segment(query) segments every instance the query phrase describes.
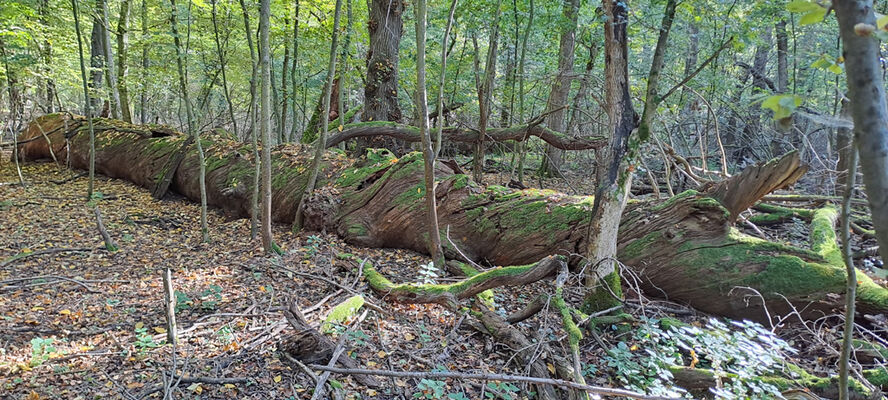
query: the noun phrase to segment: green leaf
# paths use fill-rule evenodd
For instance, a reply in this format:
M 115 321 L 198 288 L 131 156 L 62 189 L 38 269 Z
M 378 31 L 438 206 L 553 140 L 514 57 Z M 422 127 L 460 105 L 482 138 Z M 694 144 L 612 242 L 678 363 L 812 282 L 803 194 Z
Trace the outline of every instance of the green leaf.
M 836 64 L 832 64 L 826 69 L 829 71 L 837 75 L 842 73 L 843 72 L 843 68 L 840 65 Z
M 772 110 L 774 114 L 773 118 L 777 120 L 789 117 L 796 108 L 802 104 L 803 98 L 797 95 L 774 95 L 766 97 L 762 102 L 761 107 Z
M 879 30 L 884 30 L 888 24 L 888 15 L 880 15 L 877 19 L 876 24 Z
M 816 10 L 811 11 L 800 17 L 799 24 L 803 26 L 821 22 L 825 16 L 827 12 L 826 8 L 819 8 Z
M 786 7 L 787 11 L 791 12 L 800 13 L 805 13 L 815 11 L 822 8 L 821 6 L 816 3 L 806 0 L 796 0 L 787 4 Z

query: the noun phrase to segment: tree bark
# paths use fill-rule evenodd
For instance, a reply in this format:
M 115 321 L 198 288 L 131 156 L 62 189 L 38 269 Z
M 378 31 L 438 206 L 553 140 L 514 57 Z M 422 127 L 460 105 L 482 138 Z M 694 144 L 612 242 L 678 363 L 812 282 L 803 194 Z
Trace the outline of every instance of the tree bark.
M 876 24 L 872 0 L 844 0 L 836 2 L 834 6 L 839 24 L 840 36 L 842 40 L 851 113 L 854 124 L 854 142 L 859 153 L 860 165 L 866 190 L 882 258 L 888 260 L 888 112 L 880 62 L 879 40 L 871 35 L 856 33 L 858 24 L 867 24 L 875 28 Z
M 273 239 L 271 227 L 272 219 L 272 178 L 271 151 L 272 143 L 271 128 L 272 110 L 270 90 L 271 84 L 271 53 L 269 40 L 270 22 L 270 0 L 261 0 L 259 18 L 259 44 L 261 92 L 260 98 L 261 108 L 261 114 L 259 118 L 259 127 L 261 139 L 261 188 L 262 196 L 260 221 L 261 225 L 261 238 L 264 250 L 269 254 L 275 253 L 275 244 Z
M 815 251 L 744 236 L 731 227 L 731 215 L 758 199 L 750 196 L 745 203 L 730 203 L 714 187 L 712 193 L 689 191 L 664 201 L 637 201 L 627 206 L 620 220 L 616 257 L 640 276 L 641 288 L 651 295 L 668 298 L 716 315 L 765 320 L 762 300 L 731 290 L 739 285 L 758 289 L 772 315 L 791 311 L 790 304 L 799 310 L 804 318 L 816 318 L 840 308 L 845 286 L 844 267 Z M 436 166 L 439 223 L 462 253 L 472 259 L 494 265 L 528 265 L 550 255 L 566 255 L 575 269 L 584 259 L 575 256 L 589 247 L 589 229 L 594 199 L 538 190 L 513 191 L 497 187 L 484 188 L 438 162 Z M 345 165 L 331 152 L 329 161 L 322 162 L 320 177 L 331 187 L 312 193 L 306 202 L 305 229 L 338 233 L 346 242 L 359 246 L 409 249 L 426 253 L 428 249 L 424 235 L 428 230 L 421 192 L 424 180 L 422 157 L 419 153 L 362 165 Z M 145 188 L 155 187 L 158 174 L 186 137 L 108 120 L 98 120 L 96 171 L 114 178 L 123 178 Z M 250 147 L 217 138 L 217 145 L 208 146 L 207 189 L 209 203 L 232 216 L 249 216 L 250 183 L 253 165 L 249 158 Z M 291 223 L 308 179 L 307 152 L 283 145 L 272 152 L 272 219 Z M 83 118 L 68 122 L 70 154 L 65 151 L 64 122 L 59 114 L 38 118 L 61 160 L 69 159 L 74 168 L 88 168 L 88 139 Z M 787 180 L 769 180 L 763 185 L 754 176 L 792 176 L 802 167 L 794 153 L 722 186 L 767 187 L 773 191 Z M 171 189 L 193 200 L 200 200 L 197 149 L 192 145 L 174 177 Z M 888 312 L 888 292 L 860 272 L 857 307 L 861 315 Z M 20 154 L 27 160 L 50 157 L 45 139 L 24 143 Z M 42 136 L 41 130 L 32 125 L 19 140 Z M 454 245 L 444 244 L 447 257 L 459 258 Z M 738 188 L 723 193 L 744 192 Z
M 140 120 L 141 124 L 147 124 L 147 90 L 148 68 L 149 64 L 148 59 L 148 48 L 147 44 L 148 32 L 147 0 L 142 0 L 141 7 L 141 39 L 142 43 L 141 66 L 141 77 L 142 81 L 140 85 Z
M 491 95 L 493 90 L 494 80 L 496 72 L 497 48 L 499 40 L 499 21 L 501 13 L 501 6 L 502 0 L 497 0 L 494 11 L 494 17 L 490 29 L 490 36 L 488 42 L 488 50 L 485 64 L 484 77 L 478 86 L 479 114 L 479 136 L 475 146 L 473 164 L 473 179 L 481 184 L 483 180 L 483 170 L 485 154 L 485 149 L 484 145 L 490 113 Z M 477 42 L 476 44 L 476 61 L 477 59 Z
M 184 51 L 178 31 L 178 20 L 177 5 L 175 0 L 170 0 L 171 7 L 170 18 L 171 28 L 177 55 L 176 60 L 181 95 L 186 109 L 188 130 L 196 145 L 198 157 L 198 174 L 199 178 L 198 185 L 200 193 L 201 211 L 201 227 L 202 237 L 204 242 L 209 242 L 209 232 L 207 218 L 206 166 L 204 152 L 196 124 L 193 108 L 191 103 L 186 80 L 185 57 L 183 53 Z
M 440 231 L 437 216 L 435 177 L 434 165 L 436 156 L 432 143 L 429 125 L 426 84 L 426 43 L 427 7 L 426 0 L 417 0 L 414 5 L 416 42 L 417 40 L 416 70 L 417 86 L 415 102 L 419 118 L 419 124 L 422 147 L 424 172 L 424 183 L 425 193 L 424 198 L 428 224 L 428 248 L 435 267 L 443 270 L 445 261 L 441 243 Z
M 557 110 L 548 115 L 546 122 L 547 126 L 556 131 L 565 132 L 565 117 L 567 113 L 566 107 L 571 85 L 575 55 L 576 35 L 578 16 L 579 0 L 564 0 L 562 9 L 561 30 L 557 75 L 553 82 L 546 107 L 547 111 L 552 110 Z M 546 154 L 540 168 L 540 173 L 544 176 L 556 176 L 561 174 L 560 170 L 563 160 L 563 151 L 549 144 L 546 148 Z
M 102 41 L 102 31 L 103 27 L 101 19 L 99 17 L 101 10 L 94 10 L 93 17 L 93 23 L 90 42 L 90 75 L 89 84 L 91 99 L 91 108 L 94 112 L 93 116 L 98 116 L 102 109 L 102 97 L 99 90 L 103 87 L 104 81 L 104 61 L 103 57 L 104 53 Z
M 223 92 L 228 108 L 229 116 L 233 129 L 234 136 L 238 138 L 238 129 L 236 119 L 234 113 L 234 107 L 230 95 L 228 86 L 226 70 L 227 68 L 219 35 L 217 16 L 217 5 L 215 0 L 212 0 L 212 20 L 215 44 L 220 64 L 223 86 Z
M 367 74 L 365 86 L 365 101 L 362 121 L 402 121 L 402 115 L 398 100 L 398 82 L 399 48 L 403 27 L 402 16 L 404 5 L 403 1 L 389 0 L 370 0 L 369 5 L 368 28 L 370 43 L 367 55 Z M 364 149 L 372 147 L 384 147 L 399 153 L 404 146 L 395 141 L 382 141 L 372 138 L 358 140 L 358 154 L 363 154 Z
M 77 37 L 79 59 L 84 97 L 84 112 L 88 126 L 89 138 L 88 142 L 89 150 L 88 163 L 87 168 L 89 172 L 89 179 L 87 193 L 87 199 L 91 201 L 93 193 L 95 170 L 95 133 L 93 125 L 91 107 L 91 99 L 89 93 L 89 87 L 87 78 L 86 65 L 83 54 L 83 42 L 81 37 L 79 11 L 77 4 L 77 0 L 71 0 L 72 10 L 74 16 L 76 37 Z M 50 151 L 50 156 L 55 152 Z
M 97 0 L 97 12 L 100 13 L 102 46 L 105 63 L 105 73 L 111 100 L 110 109 L 112 118 L 120 118 L 120 99 L 116 68 L 112 51 L 110 33 L 110 23 L 107 0 Z
M 239 0 L 241 7 L 244 22 L 245 34 L 251 58 L 250 99 L 250 109 L 249 113 L 253 160 L 253 166 L 254 172 L 252 176 L 251 187 L 252 195 L 250 201 L 251 205 L 250 209 L 251 223 L 251 239 L 255 239 L 258 231 L 259 203 L 259 194 L 260 162 L 258 130 L 258 95 L 257 91 L 259 66 L 256 51 L 253 42 L 253 32 L 250 27 L 249 18 L 249 14 L 244 0 Z
M 127 57 L 128 57 L 128 38 L 130 5 L 130 0 L 121 0 L 120 11 L 118 24 L 117 43 L 118 60 L 117 64 L 118 70 L 118 75 L 117 79 L 120 105 L 121 115 L 121 119 L 127 122 L 133 123 L 126 80 L 128 75 Z

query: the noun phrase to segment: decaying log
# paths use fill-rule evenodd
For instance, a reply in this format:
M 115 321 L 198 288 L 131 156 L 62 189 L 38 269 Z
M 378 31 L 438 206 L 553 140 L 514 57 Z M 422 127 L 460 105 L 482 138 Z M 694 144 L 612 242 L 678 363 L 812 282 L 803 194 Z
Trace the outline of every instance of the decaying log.
M 787 185 L 802 173 L 795 154 L 754 168 L 757 173 L 743 173 L 702 193 L 690 190 L 664 201 L 630 201 L 621 220 L 617 258 L 640 275 L 643 289 L 650 294 L 687 304 L 702 311 L 725 316 L 762 320 L 764 304 L 775 314 L 795 308 L 805 317 L 817 317 L 841 307 L 845 276 L 843 268 L 814 251 L 748 237 L 732 227 L 733 216 L 766 192 Z M 457 246 L 468 258 L 493 265 L 528 265 L 553 254 L 567 256 L 574 267 L 584 262 L 577 254 L 584 253 L 592 199 L 545 190 L 513 190 L 499 186 L 482 187 L 439 163 L 436 167 L 439 223 L 454 244 L 445 246 L 445 254 L 455 259 Z M 375 158 L 356 164 L 339 153 L 327 152 L 322 163 L 321 187 L 312 194 L 306 214 L 306 229 L 335 232 L 351 244 L 427 251 L 422 160 L 418 152 L 399 158 Z M 181 134 L 154 138 L 110 129 L 97 134 L 97 171 L 110 177 L 125 179 L 148 189 L 155 187 L 160 172 L 185 139 Z M 251 147 L 227 139 L 206 138 L 208 203 L 234 216 L 249 216 L 252 173 Z M 273 149 L 272 213 L 276 221 L 291 222 L 305 183 L 311 149 L 297 145 L 284 145 Z M 199 199 L 197 154 L 191 149 L 174 175 L 170 188 L 191 199 Z M 88 136 L 76 128 L 69 139 L 70 155 L 64 152 L 64 137 L 57 131 L 49 136 L 60 159 L 69 158 L 74 168 L 87 168 Z M 888 311 L 888 292 L 861 274 L 857 310 L 872 314 Z M 45 139 L 23 144 L 21 153 L 26 160 L 49 158 Z M 38 118 L 46 132 L 63 123 L 58 115 Z M 758 290 L 765 299 L 749 298 L 731 288 L 742 285 Z M 43 134 L 31 128 L 20 137 L 25 140 Z M 123 129 L 136 129 L 114 120 Z

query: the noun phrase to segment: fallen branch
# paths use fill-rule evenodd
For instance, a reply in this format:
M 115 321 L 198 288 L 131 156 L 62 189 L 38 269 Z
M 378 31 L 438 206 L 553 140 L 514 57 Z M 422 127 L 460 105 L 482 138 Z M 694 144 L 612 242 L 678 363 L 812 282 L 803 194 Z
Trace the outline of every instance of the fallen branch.
M 348 375 L 369 375 L 404 378 L 427 379 L 431 378 L 436 379 L 441 378 L 521 382 L 580 390 L 604 396 L 620 396 L 634 399 L 647 400 L 664 400 L 673 398 L 649 395 L 620 389 L 586 385 L 559 379 L 551 379 L 517 375 L 513 375 L 490 373 L 433 372 L 399 371 L 361 369 L 359 368 L 351 369 L 325 366 L 313 364 L 308 366 L 319 370 Z
M 564 150 L 576 150 L 597 149 L 603 147 L 607 140 L 603 138 L 576 138 L 565 135 L 538 124 L 525 124 L 504 128 L 487 129 L 485 139 L 497 142 L 510 141 L 523 141 L 532 136 L 536 136 L 554 147 Z M 408 142 L 419 142 L 421 138 L 418 128 L 409 125 L 392 122 L 378 121 L 372 121 L 346 125 L 341 132 L 332 132 L 326 143 L 328 148 L 333 147 L 344 141 L 360 137 L 377 136 L 388 136 Z M 480 131 L 473 129 L 450 127 L 443 130 L 443 140 L 454 142 L 460 142 L 475 143 L 479 141 Z

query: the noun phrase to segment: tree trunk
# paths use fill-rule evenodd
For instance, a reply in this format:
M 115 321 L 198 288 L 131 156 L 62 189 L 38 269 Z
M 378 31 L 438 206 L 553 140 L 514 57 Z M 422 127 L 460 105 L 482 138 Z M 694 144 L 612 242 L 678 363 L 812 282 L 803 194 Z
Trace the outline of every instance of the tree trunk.
M 519 110 L 520 118 L 525 118 L 525 65 L 527 45 L 533 23 L 534 13 L 534 0 L 529 0 L 529 12 L 527 26 L 522 37 L 521 50 L 519 58 L 518 84 L 519 88 Z M 526 159 L 526 141 L 522 140 L 519 150 L 519 159 L 517 169 L 518 169 L 517 176 L 519 184 L 523 185 L 524 177 L 524 163 Z
M 216 1 L 212 0 L 212 20 L 215 44 L 219 60 L 223 84 L 223 93 L 228 106 L 229 118 L 233 128 L 233 133 L 235 137 L 238 137 L 238 129 L 236 119 L 234 113 L 234 107 L 230 95 L 228 86 L 226 70 L 227 68 L 219 36 L 217 16 L 217 8 Z
M 846 68 L 846 75 L 851 114 L 854 122 L 854 141 L 857 148 L 865 187 L 882 258 L 888 260 L 888 112 L 880 62 L 879 40 L 861 30 L 861 34 L 856 33 L 858 24 L 867 24 L 871 27 L 876 27 L 872 0 L 846 0 L 837 2 L 834 6 L 840 29 Z
M 657 108 L 661 101 L 658 92 L 658 85 L 662 69 L 664 65 L 667 45 L 676 9 L 676 0 L 667 0 L 662 21 L 658 40 L 655 48 L 647 81 L 647 87 L 642 114 L 638 130 L 639 140 L 644 141 L 649 140 L 651 133 L 651 127 Z
M 566 107 L 571 86 L 575 54 L 576 34 L 578 19 L 579 0 L 564 0 L 562 9 L 561 30 L 557 75 L 553 82 L 546 106 L 546 111 L 553 111 L 547 118 L 546 123 L 549 128 L 561 132 L 565 132 L 565 117 L 567 113 Z M 563 151 L 548 144 L 546 148 L 546 155 L 540 167 L 540 173 L 544 176 L 556 176 L 561 175 L 560 170 L 563 160 Z
M 55 107 L 56 89 L 55 82 L 51 77 L 51 69 L 53 49 L 51 41 L 46 38 L 40 47 L 42 62 L 41 70 L 46 79 L 41 84 L 43 87 L 43 94 L 45 103 L 45 112 L 50 113 L 55 112 Z M 46 19 L 49 15 L 49 0 L 40 0 L 38 10 L 40 23 L 46 26 L 50 23 Z
M 290 92 L 292 97 L 291 107 L 292 121 L 292 126 L 290 132 L 290 141 L 296 141 L 296 133 L 298 132 L 297 119 L 297 104 L 296 100 L 297 86 L 296 80 L 297 72 L 299 43 L 298 39 L 300 16 L 300 0 L 295 0 L 295 14 L 293 26 L 293 56 L 290 75 L 291 79 L 291 88 Z
M 209 242 L 209 232 L 207 220 L 206 166 L 204 153 L 199 134 L 197 130 L 195 117 L 189 94 L 186 80 L 185 57 L 183 48 L 178 31 L 178 18 L 177 5 L 175 0 L 170 0 L 171 8 L 170 20 L 176 53 L 176 60 L 179 83 L 182 99 L 186 109 L 188 130 L 195 143 L 198 156 L 198 175 L 199 179 L 198 184 L 200 194 L 201 210 L 201 226 L 202 238 L 204 242 Z
M 426 66 L 425 62 L 426 50 L 426 23 L 427 7 L 426 0 L 417 0 L 414 6 L 416 39 L 417 43 L 416 68 L 417 87 L 415 103 L 418 114 L 420 133 L 422 140 L 422 148 L 424 172 L 424 198 L 427 217 L 428 235 L 428 250 L 431 255 L 435 268 L 444 269 L 444 256 L 441 243 L 440 232 L 437 216 L 436 204 L 435 173 L 434 169 L 435 159 L 435 152 L 433 148 L 429 126 L 426 84 Z
M 147 41 L 149 28 L 148 28 L 147 5 L 147 0 L 142 0 L 141 7 L 141 39 L 142 43 L 141 66 L 142 67 L 141 76 L 142 81 L 140 85 L 140 121 L 143 125 L 147 123 L 147 90 L 148 68 L 149 64 L 148 57 L 148 50 Z
M 628 61 L 628 3 L 624 0 L 604 0 L 603 7 L 607 20 L 604 25 L 605 49 L 605 91 L 608 117 L 611 130 L 608 146 L 598 153 L 599 164 L 596 194 L 592 207 L 590 224 L 588 228 L 589 240 L 585 252 L 589 262 L 585 275 L 586 295 L 583 308 L 587 311 L 596 311 L 609 308 L 617 301 L 620 294 L 619 273 L 616 262 L 617 256 L 617 237 L 620 224 L 620 217 L 625 207 L 632 176 L 624 160 L 628 147 L 629 136 L 637 126 L 637 115 L 633 109 L 629 86 Z
M 91 103 L 87 78 L 86 65 L 83 54 L 83 42 L 81 37 L 79 11 L 77 4 L 77 0 L 71 0 L 73 16 L 74 16 L 75 28 L 78 46 L 78 51 L 84 97 L 84 111 L 88 126 L 88 159 L 87 166 L 89 177 L 87 193 L 87 199 L 92 200 L 93 194 L 95 170 L 95 133 L 92 120 Z
M 101 37 L 105 66 L 105 74 L 110 95 L 110 110 L 113 118 L 117 118 L 121 115 L 120 108 L 120 99 L 119 90 L 117 82 L 117 75 L 111 44 L 108 6 L 106 0 L 97 0 L 97 12 L 100 13 L 101 27 Z
M 117 80 L 119 96 L 121 116 L 122 120 L 133 123 L 126 80 L 128 73 L 127 61 L 129 20 L 130 8 L 130 0 L 121 0 L 117 41 L 118 60 L 117 64 L 118 70 L 118 75 Z
M 294 218 L 293 227 L 294 231 L 302 230 L 305 209 L 308 204 L 305 198 L 315 190 L 323 159 L 327 145 L 326 141 L 331 107 L 333 84 L 336 68 L 336 62 L 342 0 L 336 0 L 334 14 L 334 22 L 333 26 L 332 37 L 323 96 L 323 108 L 321 128 L 315 146 L 312 160 L 305 186 L 303 189 L 304 193 L 299 199 Z
M 403 29 L 402 14 L 404 10 L 404 2 L 391 0 L 371 0 L 369 6 L 368 30 L 370 42 L 367 58 L 367 74 L 365 86 L 365 101 L 362 121 L 402 121 L 402 115 L 398 100 L 398 86 L 399 46 Z M 400 154 L 404 146 L 396 141 L 382 141 L 378 138 L 366 138 L 358 141 L 358 154 L 363 154 L 364 149 L 372 147 L 385 147 Z
M 251 233 L 251 239 L 255 239 L 258 231 L 259 205 L 259 188 L 260 166 L 259 143 L 257 128 L 258 104 L 258 95 L 257 91 L 258 79 L 258 63 L 256 51 L 253 44 L 253 32 L 250 27 L 248 11 L 244 0 L 239 0 L 241 7 L 244 22 L 245 34 L 249 49 L 251 58 L 250 101 L 250 109 L 249 113 L 253 160 L 253 167 L 254 171 L 250 185 L 252 195 L 250 199 Z
M 287 130 L 287 119 L 289 96 L 289 85 L 288 76 L 289 70 L 287 67 L 290 63 L 290 50 L 289 41 L 285 39 L 284 42 L 284 56 L 281 71 L 281 91 L 278 130 L 278 143 L 285 143 L 288 136 L 286 132 Z M 289 15 L 285 15 L 284 22 L 285 31 L 288 30 L 290 23 Z
M 91 99 L 91 108 L 94 112 L 93 116 L 97 116 L 101 113 L 102 107 L 102 96 L 100 95 L 104 80 L 104 55 L 102 33 L 103 25 L 99 17 L 101 10 L 94 10 L 93 17 L 93 24 L 90 43 L 90 77 L 89 84 Z
M 269 41 L 270 19 L 270 0 L 260 0 L 259 27 L 259 49 L 261 92 L 260 98 L 261 106 L 261 114 L 259 118 L 259 126 L 261 141 L 261 193 L 262 200 L 261 205 L 260 230 L 263 247 L 266 253 L 271 254 L 276 252 L 271 227 L 272 219 L 272 168 L 271 153 L 272 141 L 271 130 L 272 108 L 270 89 L 271 91 L 271 50 Z
M 488 122 L 490 115 L 491 94 L 493 90 L 494 80 L 496 72 L 497 48 L 499 37 L 499 21 L 501 13 L 501 6 L 502 0 L 497 0 L 494 11 L 494 17 L 490 28 L 490 36 L 488 42 L 488 49 L 483 79 L 477 87 L 479 104 L 479 136 L 478 140 L 475 144 L 473 163 L 473 177 L 477 182 L 482 183 L 483 179 L 483 170 L 485 154 L 485 142 Z M 477 62 L 477 41 L 475 44 L 476 56 Z
M 790 312 L 788 304 L 796 306 L 804 318 L 816 318 L 840 308 L 845 285 L 844 266 L 810 250 L 744 236 L 731 227 L 731 215 L 751 206 L 761 193 L 792 183 L 804 171 L 796 153 L 739 175 L 708 192 L 689 191 L 664 201 L 640 201 L 629 204 L 621 217 L 616 257 L 640 276 L 641 287 L 651 295 L 682 302 L 709 313 L 737 318 L 766 319 L 761 301 L 734 290 L 737 285 L 758 289 L 772 314 Z M 514 191 L 477 185 L 465 175 L 455 173 L 439 162 L 436 166 L 439 225 L 446 230 L 457 247 L 471 259 L 496 265 L 528 265 L 552 254 L 581 255 L 588 246 L 592 198 L 532 190 Z M 422 156 L 417 152 L 404 157 L 361 165 L 322 161 L 320 177 L 334 190 L 315 191 L 305 206 L 305 229 L 335 232 L 353 245 L 427 251 L 427 221 L 421 192 L 424 180 Z M 156 185 L 157 175 L 186 138 L 151 127 L 142 127 L 101 119 L 97 125 L 97 171 L 113 178 L 122 178 L 149 189 Z M 250 182 L 253 171 L 249 146 L 221 139 L 208 149 L 207 190 L 209 203 L 232 216 L 250 215 Z M 273 150 L 272 219 L 291 223 L 308 179 L 307 153 L 289 145 Z M 68 122 L 70 154 L 65 151 L 64 126 L 61 114 L 38 118 L 60 159 L 69 159 L 74 168 L 88 168 L 88 137 L 83 118 Z M 171 189 L 193 200 L 200 200 L 197 146 L 190 146 L 181 167 L 175 173 Z M 888 312 L 888 292 L 859 271 L 858 311 L 871 314 Z M 50 158 L 45 139 L 22 144 L 23 159 Z M 19 140 L 43 136 L 34 125 Z M 452 245 L 443 246 L 447 257 L 460 258 Z M 573 256 L 569 262 L 577 269 L 582 259 Z

